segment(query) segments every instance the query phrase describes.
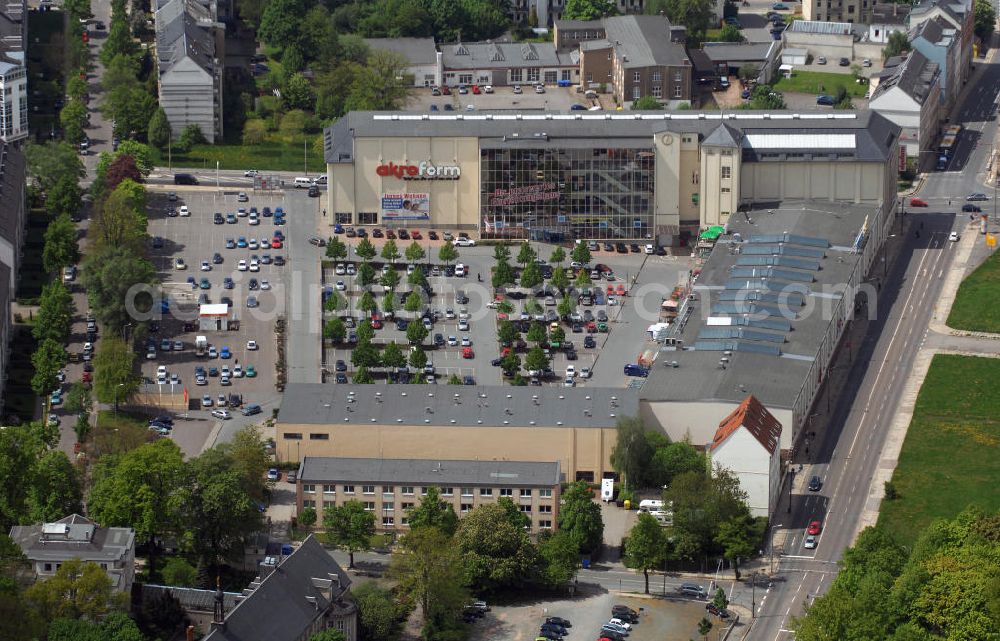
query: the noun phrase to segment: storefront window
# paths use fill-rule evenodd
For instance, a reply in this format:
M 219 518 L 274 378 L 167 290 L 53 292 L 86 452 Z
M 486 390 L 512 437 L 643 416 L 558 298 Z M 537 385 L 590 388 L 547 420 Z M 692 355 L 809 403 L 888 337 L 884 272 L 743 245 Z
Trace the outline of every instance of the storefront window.
M 510 83 L 519 83 L 523 81 L 522 68 L 515 68 L 510 70 Z
M 335 222 L 339 224 L 352 224 L 352 213 L 348 212 L 335 212 Z
M 558 79 L 558 71 L 546 71 L 544 75 L 544 82 L 548 84 L 553 84 L 557 83 Z
M 530 83 L 537 83 L 539 79 L 540 75 L 540 70 L 537 68 L 527 68 L 527 81 Z
M 528 149 L 482 149 L 481 154 L 481 209 L 483 216 L 481 231 L 484 238 L 498 237 L 531 238 L 556 241 L 573 238 L 640 238 L 652 232 L 655 162 L 652 148 Z
M 378 220 L 378 212 L 358 212 L 358 225 L 372 225 L 377 224 Z

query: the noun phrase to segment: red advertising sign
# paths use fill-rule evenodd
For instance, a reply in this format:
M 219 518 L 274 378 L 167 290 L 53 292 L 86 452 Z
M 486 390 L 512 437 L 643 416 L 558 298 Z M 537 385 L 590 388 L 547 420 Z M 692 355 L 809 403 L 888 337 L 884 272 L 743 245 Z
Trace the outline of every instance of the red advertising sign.
M 428 162 L 421 162 L 417 165 L 409 164 L 396 164 L 391 162 L 386 164 L 381 164 L 375 169 L 378 175 L 384 177 L 393 177 L 404 180 L 455 180 L 461 177 L 461 168 L 453 165 L 446 165 L 438 166 Z

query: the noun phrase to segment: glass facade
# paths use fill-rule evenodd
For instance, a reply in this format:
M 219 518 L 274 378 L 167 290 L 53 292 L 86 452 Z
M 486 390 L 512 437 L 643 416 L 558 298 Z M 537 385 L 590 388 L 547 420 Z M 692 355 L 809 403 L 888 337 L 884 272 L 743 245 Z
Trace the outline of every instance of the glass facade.
M 643 238 L 652 233 L 655 178 L 655 158 L 652 148 L 601 148 L 572 149 L 481 149 L 481 233 L 484 238 L 507 237 L 557 241 L 566 238 L 620 239 Z

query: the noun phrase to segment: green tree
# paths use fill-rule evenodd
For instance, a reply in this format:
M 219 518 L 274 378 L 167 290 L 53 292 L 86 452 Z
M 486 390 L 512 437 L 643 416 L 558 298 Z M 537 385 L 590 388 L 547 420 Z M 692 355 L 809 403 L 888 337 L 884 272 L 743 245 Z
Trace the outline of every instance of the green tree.
M 712 631 L 713 625 L 711 621 L 709 621 L 707 617 L 703 617 L 698 624 L 698 633 L 704 638 L 702 639 L 707 639 L 708 634 Z
M 380 352 L 369 341 L 359 341 L 351 354 L 351 360 L 353 365 L 357 368 L 363 367 L 367 369 L 378 367 L 381 365 L 381 361 Z
M 60 124 L 63 128 L 64 132 L 64 140 L 74 145 L 78 144 L 84 140 L 88 114 L 86 106 L 80 102 L 75 100 L 71 100 L 62 109 L 59 114 Z
M 413 241 L 407 248 L 405 252 L 405 256 L 408 262 L 413 263 L 417 263 L 423 260 L 426 256 L 426 252 L 417 241 Z M 391 240 L 387 242 L 392 242 Z
M 37 582 L 26 590 L 25 595 L 27 602 L 39 612 L 44 620 L 50 621 L 57 618 L 98 620 L 114 610 L 123 609 L 127 595 L 114 590 L 112 580 L 98 564 L 89 562 L 85 563 L 78 558 L 70 558 L 61 563 L 53 576 L 44 581 Z
M 533 347 L 526 355 L 524 366 L 529 372 L 534 371 L 541 371 L 549 366 L 549 361 L 541 347 Z
M 430 286 L 426 276 L 422 269 L 416 269 L 407 277 L 407 281 L 411 286 L 420 288 L 427 292 L 430 292 Z
M 112 17 L 107 37 L 99 55 L 101 62 L 107 67 L 111 62 L 116 56 L 135 57 L 138 53 L 138 45 L 133 39 L 124 13 L 114 12 Z
M 574 281 L 574 285 L 581 288 L 591 286 L 593 283 L 591 278 L 589 274 L 586 269 L 580 269 L 575 280 Z
M 540 323 L 535 322 L 530 325 L 526 337 L 527 341 L 534 343 L 539 346 L 546 342 L 547 338 L 547 333 L 545 327 Z
M 539 537 L 539 554 L 541 561 L 541 579 L 543 583 L 552 588 L 563 586 L 573 578 L 579 564 L 579 550 L 576 543 L 570 534 L 561 530 L 553 534 Z
M 565 532 L 571 537 L 577 549 L 584 553 L 592 553 L 598 551 L 602 543 L 603 531 L 603 522 L 600 506 L 593 501 L 591 491 L 585 482 L 579 481 L 569 485 L 562 494 L 560 510 L 558 520 L 560 532 Z
M 456 247 L 450 243 L 445 243 L 440 248 L 438 252 L 438 259 L 447 265 L 455 261 L 459 258 L 459 253 Z
M 376 272 L 373 266 L 368 262 L 363 262 L 358 269 L 358 279 L 361 287 L 367 287 L 375 282 Z
M 346 641 L 346 636 L 344 632 L 333 628 L 330 628 L 313 634 L 309 637 L 309 641 Z
M 323 305 L 324 311 L 332 313 L 344 308 L 346 302 L 343 297 L 336 290 L 327 295 Z
M 93 408 L 93 404 L 91 391 L 87 385 L 79 381 L 77 381 L 70 386 L 65 404 L 65 407 L 68 412 L 80 414 L 89 414 Z
M 597 20 L 607 16 L 616 15 L 617 11 L 614 3 L 610 0 L 567 0 L 565 8 L 563 12 L 563 19 L 568 20 L 582 20 L 586 21 Z
M 145 212 L 136 210 L 135 203 L 132 197 L 134 193 L 132 181 L 125 181 L 117 187 L 99 207 L 97 218 L 91 226 L 90 235 L 95 238 L 100 249 L 132 249 L 128 256 L 133 259 L 144 242 L 147 223 Z
M 506 285 L 515 283 L 515 275 L 513 269 L 509 263 L 505 261 L 502 261 L 497 263 L 494 269 L 491 281 L 494 289 L 498 289 Z
M 51 339 L 59 343 L 65 343 L 70 335 L 75 307 L 72 295 L 61 280 L 54 280 L 43 287 L 39 301 L 40 305 L 32 333 L 37 340 Z
M 447 385 L 462 385 L 463 383 L 462 379 L 458 375 L 453 373 L 449 377 L 447 381 Z
M 746 40 L 740 28 L 732 24 L 725 24 L 721 30 L 717 39 L 722 42 L 741 43 Z
M 761 537 L 748 513 L 733 517 L 719 524 L 717 533 L 714 540 L 723 550 L 723 555 L 732 562 L 736 580 L 740 579 L 739 560 L 751 557 L 756 549 Z
M 616 442 L 611 455 L 611 463 L 615 470 L 624 477 L 624 483 L 626 488 L 634 490 L 641 486 L 645 472 L 653 453 L 651 448 L 645 436 L 646 429 L 642 420 L 637 417 L 619 417 L 616 424 Z
M 280 119 L 279 132 L 288 138 L 293 139 L 302 136 L 305 130 L 306 122 L 306 115 L 304 111 L 300 109 L 291 109 L 282 115 Z
M 420 347 L 418 347 L 410 352 L 409 363 L 411 367 L 418 370 L 422 370 L 426 365 L 428 361 L 425 351 Z
M 552 343 L 564 343 L 566 338 L 565 331 L 561 326 L 553 328 L 550 332 L 549 338 Z
M 564 267 L 558 266 L 552 271 L 551 283 L 561 292 L 565 292 L 570 283 L 569 278 Z
M 348 254 L 347 245 L 336 236 L 332 236 L 328 241 L 326 248 L 326 257 L 335 260 L 342 260 L 346 258 Z
M 65 453 L 57 450 L 50 450 L 39 458 L 30 477 L 30 486 L 27 497 L 31 522 L 53 522 L 67 515 L 82 512 L 82 496 L 80 480 L 74 467 Z
M 390 290 L 384 293 L 382 304 L 382 310 L 387 316 L 396 312 L 397 305 L 393 290 Z M 390 279 L 383 279 L 383 284 L 385 284 Z M 398 283 L 392 285 L 393 289 Z
M 47 338 L 40 342 L 31 359 L 35 371 L 31 383 L 32 390 L 40 397 L 47 397 L 59 385 L 57 375 L 65 363 L 67 358 L 65 350 L 60 342 Z
M 425 527 L 434 527 L 448 537 L 453 535 L 457 529 L 458 523 L 458 518 L 451 503 L 443 501 L 440 497 L 440 490 L 436 487 L 432 486 L 427 488 L 427 494 L 423 496 L 418 504 L 407 510 L 407 514 L 410 531 Z
M 393 634 L 397 626 L 396 622 L 397 608 L 393 594 L 390 590 L 381 587 L 372 582 L 351 587 L 351 595 L 358 607 L 358 620 L 360 636 L 367 641 L 389 641 L 394 638 Z
M 381 357 L 382 366 L 386 368 L 390 368 L 394 369 L 406 366 L 406 358 L 398 344 L 394 342 L 389 342 L 383 349 Z
M 198 582 L 197 569 L 181 557 L 171 557 L 166 562 L 162 570 L 162 576 L 166 585 L 182 587 L 187 587 L 194 588 L 198 586 Z
M 576 305 L 572 298 L 567 296 L 561 299 L 557 307 L 557 311 L 561 317 L 565 318 L 570 316 L 576 309 Z
M 524 528 L 524 517 L 508 498 L 502 496 L 497 503 L 481 505 L 464 517 L 460 522 L 456 537 L 457 545 L 464 558 L 466 572 L 472 586 L 479 590 L 490 591 L 506 588 L 516 588 L 527 584 L 538 562 L 538 553 Z
M 516 341 L 520 334 L 519 332 L 510 320 L 505 320 L 500 322 L 498 329 L 498 338 L 502 345 L 507 346 L 511 346 Z
M 718 609 L 723 610 L 727 608 L 729 604 L 729 601 L 723 588 L 718 588 L 711 602 L 715 605 Z
M 754 81 L 760 76 L 760 70 L 757 65 L 749 64 L 745 64 L 739 68 L 738 76 L 744 84 Z
M 976 0 L 974 4 L 974 31 L 976 36 L 982 40 L 989 40 L 996 27 L 996 11 L 994 6 L 987 0 Z
M 394 240 L 390 239 L 384 244 L 380 253 L 381 257 L 388 262 L 393 263 L 400 258 L 400 253 Z
M 282 95 L 287 109 L 304 110 L 312 111 L 315 107 L 316 97 L 308 80 L 300 73 L 294 73 L 288 80 Z
M 783 98 L 779 93 L 775 92 L 770 85 L 758 84 L 752 90 L 750 100 L 742 104 L 744 109 L 763 110 L 779 110 L 787 108 Z
M 401 55 L 384 50 L 375 50 L 368 56 L 367 63 L 354 78 L 345 106 L 346 110 L 398 110 L 408 97 L 408 89 L 405 79 L 408 63 Z
M 272 464 L 270 457 L 267 452 L 266 443 L 260 426 L 248 424 L 234 434 L 231 441 L 221 447 L 228 458 L 228 467 L 240 476 L 242 486 L 245 492 L 255 499 L 263 501 L 267 493 L 265 485 L 262 481 L 266 471 Z
M 355 253 L 364 261 L 369 261 L 376 256 L 377 252 L 375 247 L 367 237 L 364 237 L 358 244 L 355 249 Z
M 419 311 L 423 305 L 423 301 L 420 295 L 417 291 L 412 291 L 406 298 L 404 305 L 404 309 L 408 312 L 415 313 Z
M 250 118 L 245 122 L 242 135 L 242 144 L 249 146 L 254 146 L 263 144 L 267 137 L 267 127 L 265 121 L 259 118 Z
M 62 213 L 48 226 L 45 232 L 45 242 L 43 248 L 43 265 L 48 273 L 55 273 L 60 272 L 62 268 L 74 265 L 79 261 L 80 256 L 77 238 L 77 229 L 67 213 Z M 79 200 L 79 191 L 76 196 Z
M 196 145 L 200 145 L 207 144 L 207 140 L 199 125 L 193 123 L 186 126 L 182 131 L 177 143 L 180 148 L 190 150 Z
M 390 269 L 381 277 L 381 285 L 389 291 L 386 297 L 388 301 L 394 300 L 390 292 L 394 291 L 399 284 L 400 280 L 399 272 L 394 269 Z
M 494 259 L 497 263 L 504 262 L 510 262 L 511 254 L 509 245 L 505 243 L 501 243 L 494 246 Z
M 25 156 L 29 174 L 34 178 L 43 191 L 47 192 L 61 179 L 65 177 L 73 177 L 80 179 L 86 176 L 85 169 L 74 147 L 68 143 L 51 141 L 41 145 L 30 143 L 25 147 Z
M 647 110 L 660 110 L 664 109 L 664 105 L 653 96 L 643 96 L 638 99 L 633 101 L 632 102 L 630 109 L 634 111 Z
M 537 257 L 537 253 L 526 240 L 520 244 L 517 260 L 518 263 L 523 266 L 534 261 Z
M 374 336 L 375 331 L 369 323 L 360 323 L 358 326 L 356 331 L 359 343 L 370 343 Z
M 590 264 L 591 259 L 591 254 L 585 242 L 577 242 L 575 245 L 571 253 L 571 259 L 584 265 Z
M 342 343 L 346 335 L 346 327 L 344 321 L 339 318 L 333 318 L 324 322 L 323 333 L 324 338 L 326 338 L 336 343 Z
M 298 524 L 310 529 L 317 522 L 317 513 L 315 508 L 311 507 L 304 507 L 298 516 Z
M 543 278 L 541 270 L 538 264 L 531 262 L 523 269 L 520 283 L 521 287 L 531 289 L 540 285 L 543 283 Z
M 564 249 L 560 246 L 556 246 L 553 251 L 548 262 L 553 265 L 561 265 L 566 259 L 566 253 Z
M 649 487 L 664 487 L 669 486 L 674 477 L 682 473 L 696 471 L 705 471 L 708 467 L 705 455 L 687 441 L 679 441 L 655 449 L 648 466 L 645 476 L 645 484 Z M 646 432 L 648 436 L 652 432 Z
M 890 32 L 885 46 L 882 51 L 883 59 L 887 59 L 891 57 L 897 56 L 906 51 L 911 50 L 911 44 L 905 31 L 893 31 Z
M 106 336 L 98 343 L 94 361 L 94 391 L 98 400 L 103 403 L 118 403 L 128 398 L 138 390 L 140 380 L 135 371 L 135 353 L 126 342 L 115 336 Z
M 299 41 L 302 25 L 302 17 L 306 15 L 309 5 L 303 0 L 272 0 L 266 4 L 261 17 L 258 32 L 259 37 L 265 42 L 276 47 L 284 47 Z
M 324 526 L 326 530 L 326 543 L 349 552 L 349 568 L 354 568 L 354 553 L 370 549 L 370 541 L 375 532 L 375 517 L 374 513 L 366 511 L 360 501 L 351 500 L 341 505 L 324 510 Z
M 354 384 L 372 384 L 374 380 L 366 366 L 358 366 L 353 376 L 352 380 Z
M 697 42 L 703 41 L 707 31 L 715 21 L 715 4 L 710 0 L 651 0 L 645 4 L 644 10 L 647 15 L 659 15 L 664 13 L 672 25 L 682 25 L 687 28 L 689 41 L 693 40 Z
M 517 374 L 521 368 L 521 362 L 519 356 L 512 351 L 502 358 L 500 366 L 503 372 L 508 376 L 513 376 Z
M 170 124 L 165 112 L 162 107 L 158 107 L 151 118 L 147 132 L 147 139 L 151 145 L 161 150 L 167 148 L 172 134 Z
M 434 636 L 427 636 L 427 632 L 445 627 L 448 620 L 455 621 L 469 598 L 467 573 L 461 552 L 454 539 L 432 526 L 414 528 L 404 536 L 401 542 L 403 553 L 393 554 L 389 574 L 398 581 L 401 588 L 419 604 L 424 622 L 425 638 L 438 638 Z
M 362 295 L 358 304 L 359 309 L 369 315 L 371 315 L 377 311 L 377 305 L 373 295 L 369 292 L 365 291 Z
M 635 526 L 631 529 L 625 542 L 624 556 L 626 565 L 643 572 L 645 583 L 644 593 L 649 594 L 649 570 L 662 567 L 665 557 L 667 542 L 664 532 L 659 523 L 653 516 L 646 512 L 640 512 Z
M 89 19 L 93 17 L 91 10 L 91 4 L 90 0 L 64 0 L 62 8 L 74 18 L 79 19 Z
M 746 502 L 746 493 L 741 489 L 738 481 L 730 471 L 719 468 L 710 474 L 703 470 L 682 473 L 676 476 L 664 493 L 664 500 L 673 504 L 673 533 L 680 541 L 677 546 L 677 552 L 683 558 L 696 558 L 701 555 L 725 553 L 725 549 L 717 540 L 722 524 L 735 518 L 749 517 L 749 509 Z

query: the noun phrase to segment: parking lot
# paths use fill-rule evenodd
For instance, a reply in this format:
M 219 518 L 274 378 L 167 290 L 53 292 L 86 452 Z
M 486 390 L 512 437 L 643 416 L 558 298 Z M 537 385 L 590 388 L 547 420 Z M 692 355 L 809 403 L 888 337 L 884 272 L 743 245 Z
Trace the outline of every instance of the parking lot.
M 677 284 L 685 281 L 690 265 L 689 259 L 603 250 L 592 252 L 591 265 L 604 264 L 615 273 L 614 280 L 595 282 L 594 287 L 624 288 L 628 295 L 615 297 L 615 304 L 608 304 L 611 297 L 603 296 L 592 305 L 577 308 L 581 315 L 590 313 L 596 320 L 602 312 L 608 319 L 608 332 L 588 332 L 585 321 L 577 333 L 571 324 L 561 323 L 577 359 L 569 360 L 566 350 L 553 350 L 551 354 L 552 377 L 542 380 L 546 384 L 563 385 L 567 368 L 571 364 L 578 373 L 585 368 L 591 371 L 591 378 L 576 377 L 575 384 L 608 387 L 625 387 L 630 381 L 622 373 L 625 362 L 635 362 L 640 353 L 650 348 L 646 328 L 657 320 L 660 304 Z M 500 368 L 490 363 L 501 355 L 497 339 L 497 312 L 486 305 L 493 299 L 489 279 L 494 260 L 492 246 L 459 247 L 459 261 L 467 266 L 467 277 L 428 276 L 434 294 L 425 306 L 439 315 L 424 343 L 429 362 L 434 365 L 437 382 L 443 382 L 454 373 L 461 378 L 469 376 L 476 385 L 498 385 L 502 381 Z M 354 277 L 347 272 L 347 263 L 359 264 L 353 249 L 360 240 L 339 236 L 351 248 L 342 274 L 337 273 L 338 267 L 329 267 L 324 274 L 324 284 L 331 289 L 344 288 L 349 307 L 338 314 L 359 319 L 364 315 L 356 309 L 360 293 Z M 334 381 L 339 372 L 349 382 L 352 371 L 350 343 L 328 348 L 325 355 L 329 382 Z M 394 341 L 404 348 L 407 344 L 405 333 L 391 320 L 375 331 L 374 344 L 384 344 Z M 535 302 L 542 303 L 543 312 L 555 312 L 555 305 L 544 305 L 544 298 L 530 297 L 508 301 L 515 307 L 511 319 L 518 319 L 527 306 Z M 430 258 L 435 259 L 442 241 L 427 240 L 425 230 L 420 244 Z M 554 245 L 531 243 L 541 259 L 551 256 Z M 401 294 L 397 294 L 397 317 L 419 320 L 420 312 L 413 314 L 402 311 Z M 468 337 L 475 358 L 462 358 L 461 339 Z M 458 330 L 463 309 L 469 318 L 469 330 Z M 463 305 L 455 302 L 455 295 L 460 289 L 470 301 Z M 379 251 L 387 239 L 368 238 Z M 404 284 L 406 267 L 404 258 L 397 266 Z M 435 349 L 434 338 L 439 333 L 446 344 Z M 374 286 L 375 299 L 382 301 L 381 286 Z M 411 241 L 397 241 L 401 254 Z M 448 345 L 452 336 L 459 345 Z M 398 291 L 408 291 L 409 287 L 403 284 Z M 380 267 L 381 258 L 372 261 Z M 337 361 L 344 361 L 338 372 Z
M 165 191 L 150 194 L 149 234 L 152 239 L 151 257 L 161 277 L 169 308 L 149 340 L 155 351 L 144 347 L 142 373 L 149 383 L 166 379 L 165 386 L 174 391 L 186 388 L 190 396 L 190 410 L 206 419 L 212 409 L 219 409 L 219 395 L 240 394 L 244 403 L 258 403 L 274 394 L 274 365 L 275 359 L 274 318 L 285 310 L 285 268 L 274 263 L 285 261 L 296 241 L 290 238 L 279 248 L 262 248 L 261 240 L 270 245 L 275 231 L 285 227 L 275 225 L 272 217 L 259 216 L 259 225 L 250 225 L 250 216 L 237 216 L 238 207 L 275 208 L 283 203 L 280 196 L 260 198 L 249 192 L 249 202 L 237 202 L 237 192 L 177 191 L 178 200 L 170 201 Z M 199 303 L 226 303 L 238 328 L 218 331 L 202 331 L 197 328 Z M 196 356 L 195 341 L 200 334 L 207 337 L 210 350 L 206 356 Z M 214 213 L 234 214 L 229 223 L 215 224 Z M 195 366 L 205 368 L 205 385 L 196 380 Z M 167 211 L 188 208 L 188 215 L 169 216 Z M 259 262 L 255 272 L 250 265 L 255 256 Z M 238 269 L 238 261 L 246 261 L 245 272 Z M 222 380 L 227 370 L 231 373 L 226 386 Z M 203 394 L 210 397 L 211 405 L 202 400 Z
M 686 641 L 697 636 L 697 622 L 706 615 L 704 601 L 651 599 L 630 597 L 603 592 L 570 599 L 547 600 L 526 605 L 493 606 L 491 611 L 473 625 L 470 637 L 473 641 L 533 641 L 539 635 L 539 628 L 548 616 L 568 619 L 572 625 L 563 641 L 595 641 L 602 624 L 610 620 L 612 605 L 621 604 L 640 612 L 639 621 L 634 625 L 626 641 Z M 718 619 L 713 619 L 714 626 L 712 638 L 716 638 L 716 630 L 720 627 Z
M 552 85 L 545 86 L 545 93 L 536 93 L 533 86 L 526 84 L 521 87 L 522 93 L 516 94 L 512 86 L 493 87 L 493 93 L 474 93 L 470 90 L 465 94 L 460 94 L 458 88 L 450 88 L 451 95 L 433 96 L 430 88 L 417 88 L 412 91 L 406 106 L 408 110 L 425 112 L 432 110 L 432 106 L 436 106 L 438 111 L 445 112 L 447 105 L 451 105 L 453 111 L 484 110 L 539 110 L 568 111 L 574 103 L 589 107 L 595 103 L 584 98 L 583 94 L 577 93 L 575 87 L 560 87 Z

